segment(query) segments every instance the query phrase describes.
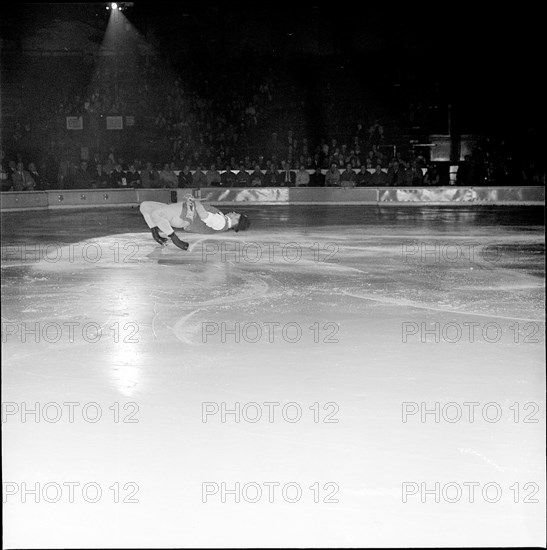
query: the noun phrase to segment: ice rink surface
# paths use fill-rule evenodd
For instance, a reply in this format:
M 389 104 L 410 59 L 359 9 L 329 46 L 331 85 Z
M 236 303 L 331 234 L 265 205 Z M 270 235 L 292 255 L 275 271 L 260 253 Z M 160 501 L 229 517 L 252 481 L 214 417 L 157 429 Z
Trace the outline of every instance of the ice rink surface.
M 6 213 L 2 215 L 2 296 L 4 545 L 13 548 L 91 547 L 418 546 L 543 546 L 545 538 L 544 222 L 541 208 L 433 207 L 256 206 L 243 208 L 253 222 L 250 231 L 207 236 L 180 233 L 190 244 L 190 251 L 156 245 L 136 208 Z

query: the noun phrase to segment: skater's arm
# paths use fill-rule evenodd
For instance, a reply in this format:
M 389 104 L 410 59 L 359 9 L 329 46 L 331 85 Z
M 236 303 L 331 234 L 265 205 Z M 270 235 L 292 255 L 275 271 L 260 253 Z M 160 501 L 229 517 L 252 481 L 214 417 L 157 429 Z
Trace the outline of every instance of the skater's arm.
M 200 219 L 204 220 L 210 213 L 204 207 L 199 200 L 192 197 L 188 197 L 188 201 L 189 203 L 194 205 L 196 211 L 200 218 Z
M 200 202 L 199 200 L 192 198 L 188 200 L 195 205 L 195 209 L 198 215 L 203 222 L 209 227 L 215 230 L 221 230 L 225 228 L 227 223 L 225 216 L 221 213 L 214 213 L 208 212 Z

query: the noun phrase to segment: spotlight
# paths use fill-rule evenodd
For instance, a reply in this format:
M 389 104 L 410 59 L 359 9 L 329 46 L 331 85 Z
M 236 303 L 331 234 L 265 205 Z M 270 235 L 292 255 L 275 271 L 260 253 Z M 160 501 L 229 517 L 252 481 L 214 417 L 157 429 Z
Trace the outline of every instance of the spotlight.
M 112 3 L 111 6 L 112 10 L 117 10 L 118 8 L 118 4 L 116 3 Z

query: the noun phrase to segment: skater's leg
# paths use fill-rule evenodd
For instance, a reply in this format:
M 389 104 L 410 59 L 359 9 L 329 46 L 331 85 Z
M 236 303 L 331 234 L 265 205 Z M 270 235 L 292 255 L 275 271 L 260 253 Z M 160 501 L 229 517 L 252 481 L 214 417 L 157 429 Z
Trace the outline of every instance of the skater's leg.
M 173 227 L 183 227 L 189 224 L 179 218 L 179 208 L 173 208 L 173 205 L 168 205 L 151 201 L 146 201 L 140 204 L 140 210 L 147 224 L 151 229 L 153 238 L 161 245 L 165 245 L 167 239 L 160 236 L 159 231 L 163 232 L 166 236 L 170 237 L 173 243 L 179 248 L 183 250 L 187 250 L 189 245 L 185 242 L 180 240 L 175 233 Z
M 151 201 L 145 201 L 140 204 L 139 209 L 145 220 L 150 229 L 158 225 L 154 221 L 152 217 L 153 212 L 157 211 L 160 207 L 166 206 L 162 203 Z
M 170 215 L 168 205 L 153 201 L 144 201 L 139 208 L 148 226 L 152 229 L 156 227 L 166 235 L 169 235 L 174 231 L 169 221 Z

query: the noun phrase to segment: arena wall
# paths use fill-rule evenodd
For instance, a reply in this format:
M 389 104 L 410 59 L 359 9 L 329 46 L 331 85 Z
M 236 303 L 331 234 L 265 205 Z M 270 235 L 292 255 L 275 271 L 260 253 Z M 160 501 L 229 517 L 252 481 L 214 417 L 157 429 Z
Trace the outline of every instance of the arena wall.
M 176 197 L 179 202 L 189 193 L 196 197 L 214 204 L 234 206 L 244 204 L 282 205 L 333 204 L 394 206 L 447 205 L 455 206 L 484 205 L 545 205 L 545 187 L 437 187 L 415 188 L 335 188 L 331 187 L 323 188 L 223 188 L 215 187 L 196 189 L 104 189 L 60 190 L 29 192 L 4 192 L 0 194 L 0 212 L 27 210 L 135 206 L 146 200 L 153 200 L 161 202 L 172 202 Z

